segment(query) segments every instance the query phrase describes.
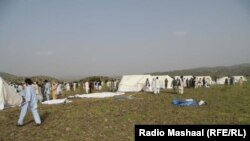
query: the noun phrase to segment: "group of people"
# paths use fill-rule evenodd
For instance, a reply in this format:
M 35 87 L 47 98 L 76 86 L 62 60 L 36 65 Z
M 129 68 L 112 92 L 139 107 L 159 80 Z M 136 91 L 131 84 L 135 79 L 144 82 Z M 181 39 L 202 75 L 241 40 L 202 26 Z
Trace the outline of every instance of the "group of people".
M 152 91 L 155 95 L 160 93 L 160 91 L 162 87 L 161 88 L 161 83 L 159 77 L 155 77 L 154 79 L 153 77 L 151 84 L 148 78 L 146 79 L 145 86 L 143 89 L 145 91 Z M 179 94 L 183 94 L 184 92 L 183 80 L 178 78 L 179 79 L 174 79 L 172 82 L 172 86 L 175 93 L 178 89 L 178 91 Z M 167 84 L 166 82 L 165 84 Z
M 86 81 L 83 86 L 83 89 L 85 89 L 86 94 L 91 93 L 92 93 L 92 90 L 95 89 L 99 91 L 101 91 L 103 87 L 105 82 L 101 81 L 93 81 L 95 82 L 90 81 Z M 108 89 L 112 92 L 116 91 L 118 88 L 118 82 L 117 80 L 113 80 L 111 81 L 107 81 L 106 84 Z
M 52 96 L 53 101 L 54 100 L 57 99 L 58 96 L 62 95 L 62 82 L 57 82 L 59 83 L 53 82 L 52 81 L 52 85 L 49 81 L 45 80 L 44 92 L 43 92 L 46 97 L 47 100 L 50 100 Z
M 92 90 L 95 89 L 101 91 L 102 89 L 103 84 L 104 86 L 104 82 L 96 81 L 92 82 L 86 81 L 83 86 L 83 90 L 84 88 L 86 92 L 86 94 L 91 93 L 92 93 Z
M 158 77 L 154 78 L 153 77 L 151 84 L 148 78 L 146 80 L 145 87 L 142 89 L 145 91 L 153 91 L 153 94 L 159 94 L 160 92 L 161 87 L 159 78 Z
M 175 93 L 177 90 L 178 94 L 183 94 L 184 92 L 184 81 L 182 75 L 181 78 L 177 78 L 177 79 L 174 78 L 172 82 L 172 86 L 174 91 Z

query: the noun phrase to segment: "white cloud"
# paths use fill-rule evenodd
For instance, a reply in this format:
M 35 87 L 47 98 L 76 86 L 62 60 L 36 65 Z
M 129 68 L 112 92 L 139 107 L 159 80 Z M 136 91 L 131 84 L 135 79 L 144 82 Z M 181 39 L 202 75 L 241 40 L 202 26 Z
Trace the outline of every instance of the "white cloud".
M 179 31 L 172 33 L 175 35 L 173 36 L 182 37 L 187 35 L 187 32 Z
M 43 55 L 48 56 L 53 54 L 53 52 L 49 50 L 47 51 L 39 51 L 35 53 L 38 55 Z

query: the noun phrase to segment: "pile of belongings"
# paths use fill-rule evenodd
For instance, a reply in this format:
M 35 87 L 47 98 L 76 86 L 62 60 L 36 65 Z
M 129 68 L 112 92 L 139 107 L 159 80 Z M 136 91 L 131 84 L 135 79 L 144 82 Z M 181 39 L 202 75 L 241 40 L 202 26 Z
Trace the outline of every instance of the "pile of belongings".
M 180 106 L 200 106 L 208 104 L 206 102 L 202 100 L 198 101 L 192 99 L 188 99 L 182 100 L 174 99 L 172 102 L 173 105 Z

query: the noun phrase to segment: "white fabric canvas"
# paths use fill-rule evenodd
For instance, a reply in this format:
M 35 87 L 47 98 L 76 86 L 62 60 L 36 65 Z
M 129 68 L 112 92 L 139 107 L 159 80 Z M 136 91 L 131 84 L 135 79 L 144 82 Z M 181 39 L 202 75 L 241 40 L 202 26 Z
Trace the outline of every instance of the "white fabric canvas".
M 111 92 L 102 92 L 100 93 L 83 94 L 77 94 L 74 96 L 69 96 L 69 98 L 106 98 L 120 95 L 124 95 L 126 93 L 118 92 L 115 93 Z
M 234 82 L 238 83 L 242 77 L 243 81 L 247 81 L 246 77 L 242 76 L 233 76 L 234 80 Z
M 2 110 L 7 107 L 12 107 L 21 105 L 22 101 L 22 97 L 10 86 L 0 77 L 0 110 Z
M 61 99 L 49 100 L 48 100 L 41 103 L 47 105 L 59 104 L 63 104 L 73 102 L 71 101 L 70 101 L 66 98 Z
M 228 79 L 229 81 L 229 77 L 225 76 L 225 77 L 218 78 L 216 81 L 216 84 L 225 84 L 225 80 Z
M 152 76 L 150 75 L 124 75 L 121 80 L 118 87 L 118 91 L 121 92 L 139 92 L 143 90 L 144 91 L 148 91 L 152 92 L 151 83 L 152 85 Z M 150 86 L 148 87 L 146 87 L 146 82 L 148 78 Z

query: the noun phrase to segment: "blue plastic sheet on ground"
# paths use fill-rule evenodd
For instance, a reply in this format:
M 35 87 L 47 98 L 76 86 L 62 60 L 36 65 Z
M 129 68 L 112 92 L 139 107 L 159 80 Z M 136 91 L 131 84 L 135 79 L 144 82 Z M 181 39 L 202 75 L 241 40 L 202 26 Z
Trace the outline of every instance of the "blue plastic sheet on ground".
M 172 104 L 178 106 L 199 106 L 207 104 L 205 103 L 207 102 L 202 101 L 204 100 L 197 101 L 192 99 L 188 99 L 182 100 L 174 99 L 173 101 L 172 99 Z

